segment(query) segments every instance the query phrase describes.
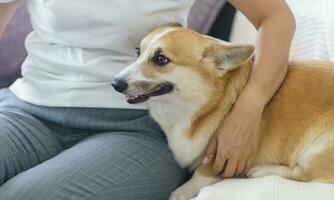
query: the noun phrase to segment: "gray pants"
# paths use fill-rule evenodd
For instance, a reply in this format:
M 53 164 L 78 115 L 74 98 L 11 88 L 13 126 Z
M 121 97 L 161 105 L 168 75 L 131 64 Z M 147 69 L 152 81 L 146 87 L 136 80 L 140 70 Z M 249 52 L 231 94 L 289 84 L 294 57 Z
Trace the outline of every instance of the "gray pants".
M 163 133 L 159 127 L 149 116 L 147 111 L 137 110 L 111 109 L 81 108 L 56 108 L 37 106 L 22 101 L 17 98 L 7 89 L 1 89 L 0 94 L 0 200 L 149 200 L 165 200 L 175 188 L 184 181 L 186 174 L 176 163 L 168 147 Z

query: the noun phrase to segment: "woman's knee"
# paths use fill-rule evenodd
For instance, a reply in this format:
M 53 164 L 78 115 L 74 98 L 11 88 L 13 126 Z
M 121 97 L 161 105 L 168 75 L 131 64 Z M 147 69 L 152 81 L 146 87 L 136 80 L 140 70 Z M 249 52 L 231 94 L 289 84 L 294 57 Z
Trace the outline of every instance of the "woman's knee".
M 1 110 L 0 113 L 0 186 L 6 181 L 17 174 L 38 164 L 49 158 L 61 150 L 57 140 L 47 138 L 49 133 L 48 131 L 38 120 L 27 114 L 19 111 L 7 111 Z
M 52 159 L 42 164 L 44 166 L 37 166 L 29 170 L 14 178 L 0 188 L 0 200 L 41 200 L 46 198 L 49 200 L 88 200 L 92 199 L 99 200 L 111 199 L 116 200 L 134 199 L 143 200 L 153 200 L 166 199 L 173 190 L 185 180 L 185 172 L 176 163 L 165 142 L 150 138 L 137 137 L 135 135 L 124 133 L 117 134 L 111 133 L 96 136 L 83 141 Z
M 58 153 L 62 149 L 61 145 L 55 135 L 40 121 L 36 118 L 27 113 L 18 110 L 6 111 L 1 110 L 0 113 L 0 152 L 8 154 L 16 154 L 21 155 L 28 154 L 53 154 Z

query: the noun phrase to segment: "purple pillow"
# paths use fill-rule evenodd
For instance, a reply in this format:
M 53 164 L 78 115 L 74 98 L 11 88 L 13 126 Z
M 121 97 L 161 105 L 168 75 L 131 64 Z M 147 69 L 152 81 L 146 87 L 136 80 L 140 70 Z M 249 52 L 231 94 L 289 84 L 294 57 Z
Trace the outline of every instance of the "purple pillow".
M 23 2 L 17 9 L 15 15 L 9 24 L 7 29 L 3 37 L 0 41 L 0 87 L 6 86 L 10 85 L 13 81 L 19 77 L 20 73 L 20 67 L 22 63 L 26 56 L 26 53 L 24 45 L 24 41 L 27 34 L 31 31 L 31 27 L 29 21 L 29 15 L 26 9 L 26 7 Z
M 226 1 L 224 0 L 196 0 L 189 14 L 188 23 L 189 28 L 190 28 L 197 31 L 198 32 L 205 34 L 209 33 L 210 30 L 219 12 Z

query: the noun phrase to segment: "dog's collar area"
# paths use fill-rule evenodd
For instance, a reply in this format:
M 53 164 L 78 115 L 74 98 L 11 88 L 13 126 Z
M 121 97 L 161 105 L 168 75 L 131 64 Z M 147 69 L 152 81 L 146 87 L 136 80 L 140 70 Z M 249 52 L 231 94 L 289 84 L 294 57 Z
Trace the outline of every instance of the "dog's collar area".
M 141 103 L 146 101 L 151 97 L 155 96 L 159 96 L 170 93 L 174 88 L 174 85 L 168 82 L 160 84 L 154 88 L 151 92 L 139 95 L 130 96 L 126 96 L 126 101 L 131 104 Z

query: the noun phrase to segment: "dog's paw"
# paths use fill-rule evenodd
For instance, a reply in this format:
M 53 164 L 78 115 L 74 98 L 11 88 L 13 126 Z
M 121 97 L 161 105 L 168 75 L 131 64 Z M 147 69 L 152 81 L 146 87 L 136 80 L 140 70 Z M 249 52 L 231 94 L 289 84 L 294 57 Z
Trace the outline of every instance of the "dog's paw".
M 189 188 L 185 187 L 181 187 L 179 188 L 172 193 L 171 194 L 169 198 L 169 200 L 189 200 L 193 198 L 196 194 L 196 192 L 195 192 Z
M 181 194 L 177 192 L 174 192 L 170 195 L 169 200 L 189 200 L 192 198 L 190 197 L 189 196 L 185 194 Z
M 262 177 L 267 175 L 266 170 L 267 172 L 266 167 L 262 166 L 255 166 L 251 168 L 246 174 L 247 177 L 252 178 Z

